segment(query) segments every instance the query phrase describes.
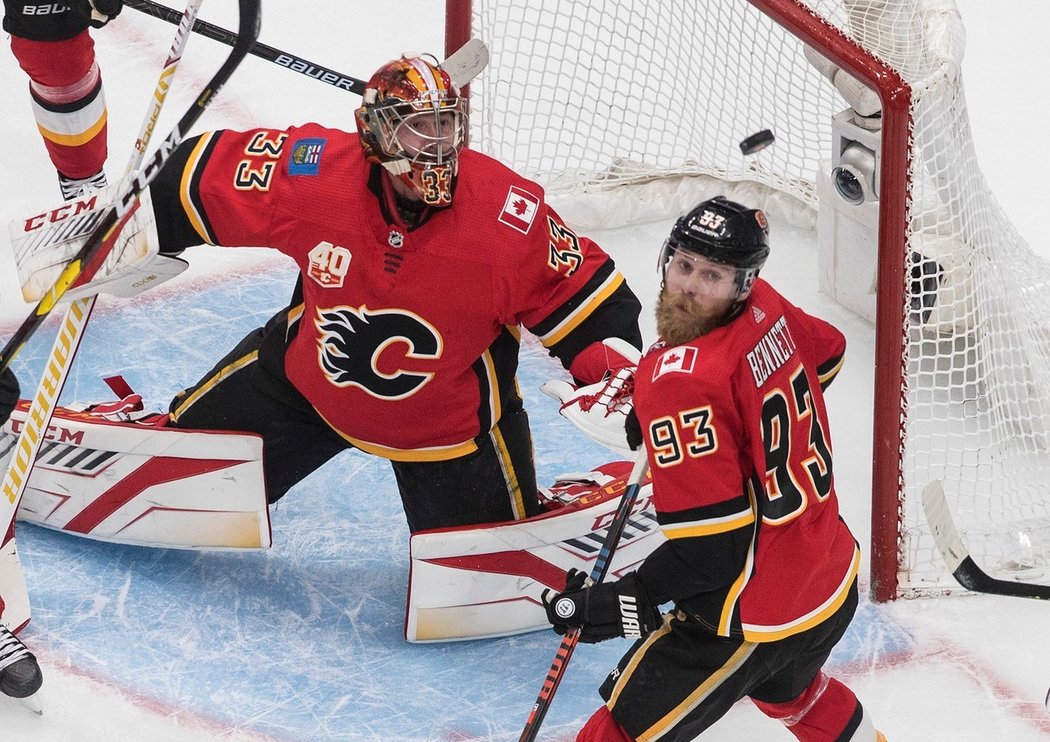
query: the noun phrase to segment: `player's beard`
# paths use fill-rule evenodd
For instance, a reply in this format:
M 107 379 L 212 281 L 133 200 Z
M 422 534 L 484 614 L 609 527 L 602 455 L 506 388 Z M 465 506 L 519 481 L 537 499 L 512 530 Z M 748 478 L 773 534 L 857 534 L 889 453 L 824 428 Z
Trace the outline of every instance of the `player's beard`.
M 682 294 L 672 297 L 664 286 L 659 295 L 655 311 L 657 329 L 660 337 L 670 345 L 681 345 L 709 332 L 721 324 L 722 315 L 716 318 L 705 315 L 700 305 L 687 295 Z

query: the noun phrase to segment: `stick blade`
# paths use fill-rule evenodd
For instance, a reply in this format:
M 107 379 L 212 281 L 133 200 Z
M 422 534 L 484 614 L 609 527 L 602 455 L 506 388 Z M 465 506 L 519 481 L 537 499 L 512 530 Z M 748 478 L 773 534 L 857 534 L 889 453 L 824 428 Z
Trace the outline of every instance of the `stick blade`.
M 453 83 L 460 88 L 470 83 L 487 65 L 489 61 L 489 51 L 487 45 L 480 39 L 473 37 L 451 55 L 440 65 L 449 75 Z
M 922 493 L 922 504 L 937 546 L 950 572 L 954 574 L 960 565 L 969 555 L 956 528 L 947 504 L 942 483 L 938 480 L 933 480 L 927 484 Z

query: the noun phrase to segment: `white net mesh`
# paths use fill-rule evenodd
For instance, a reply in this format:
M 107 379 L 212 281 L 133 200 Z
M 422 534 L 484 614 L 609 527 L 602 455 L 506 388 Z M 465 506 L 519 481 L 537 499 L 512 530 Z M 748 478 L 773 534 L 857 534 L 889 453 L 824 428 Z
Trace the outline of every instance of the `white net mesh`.
M 803 6 L 899 72 L 911 88 L 911 151 L 880 153 L 896 159 L 909 174 L 904 275 L 908 278 L 907 310 L 901 327 L 878 329 L 896 333 L 905 348 L 906 385 L 898 541 L 900 594 L 940 592 L 955 585 L 936 552 L 919 500 L 929 480 L 941 479 L 959 529 L 976 561 L 992 574 L 1046 581 L 1050 556 L 1050 310 L 1045 299 L 1050 268 L 1028 248 L 998 207 L 981 174 L 973 150 L 959 69 L 965 39 L 953 0 L 779 0 Z M 821 210 L 816 174 L 830 169 L 833 145 L 832 116 L 860 100 L 846 78 L 836 78 L 837 87 L 803 55 L 803 43 L 745 0 L 590 3 L 553 0 L 473 0 L 473 33 L 490 44 L 492 64 L 472 87 L 472 138 L 480 147 L 545 185 L 549 195 L 603 193 L 619 185 L 695 175 L 748 184 L 773 200 L 756 203 L 776 212 L 777 201 Z M 745 159 L 737 145 L 742 138 L 766 127 L 777 133 L 776 146 Z M 618 199 L 616 211 L 597 217 L 605 226 L 637 216 Z M 684 205 L 658 200 L 664 217 L 681 211 Z

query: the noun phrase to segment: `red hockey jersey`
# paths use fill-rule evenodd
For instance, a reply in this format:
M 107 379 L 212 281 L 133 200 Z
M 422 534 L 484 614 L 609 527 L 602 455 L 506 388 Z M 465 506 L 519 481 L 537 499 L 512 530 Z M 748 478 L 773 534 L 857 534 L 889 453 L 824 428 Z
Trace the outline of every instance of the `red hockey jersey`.
M 587 345 L 612 335 L 640 343 L 637 327 L 638 302 L 606 253 L 588 239 L 576 235 L 545 202 L 542 189 L 488 157 L 467 150 L 461 153 L 453 207 L 434 211 L 414 230 L 383 205 L 374 168 L 364 160 L 357 135 L 310 124 L 284 131 L 213 132 L 186 143 L 150 188 L 164 252 L 175 252 L 191 244 L 273 247 L 295 260 L 301 274 L 301 303 L 290 310 L 290 337 L 283 359 L 286 376 L 334 429 L 360 449 L 395 460 L 446 460 L 475 451 L 475 438 L 491 431 L 509 399 L 518 404 L 515 378 L 521 324 L 566 365 Z
M 828 420 L 822 390 L 839 370 L 845 347 L 844 336 L 829 324 L 794 307 L 765 282 L 758 280 L 742 313 L 730 323 L 684 345 L 669 347 L 656 344 L 643 358 L 636 373 L 635 406 L 647 447 L 653 479 L 653 503 L 667 540 L 639 569 L 639 578 L 660 602 L 673 601 L 722 636 L 737 635 L 751 641 L 771 641 L 800 632 L 821 622 L 841 604 L 857 574 L 860 556 L 856 541 L 839 515 L 834 483 Z

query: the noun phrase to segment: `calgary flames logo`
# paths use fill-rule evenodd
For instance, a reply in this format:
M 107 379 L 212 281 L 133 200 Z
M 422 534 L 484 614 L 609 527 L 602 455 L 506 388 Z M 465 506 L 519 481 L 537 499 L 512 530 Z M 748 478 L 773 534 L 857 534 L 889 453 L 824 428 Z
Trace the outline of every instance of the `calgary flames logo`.
M 401 309 L 370 310 L 364 306 L 357 308 L 340 306 L 327 309 L 318 309 L 315 325 L 320 333 L 318 344 L 319 364 L 332 384 L 340 387 L 357 386 L 374 397 L 386 400 L 397 400 L 413 395 L 431 380 L 434 374 L 391 367 L 391 360 L 384 364 L 387 371 L 380 371 L 380 357 L 394 345 L 406 346 L 402 354 L 390 353 L 399 363 L 404 359 L 439 359 L 443 348 L 441 336 L 433 326 L 415 314 Z

